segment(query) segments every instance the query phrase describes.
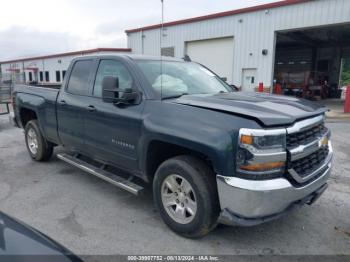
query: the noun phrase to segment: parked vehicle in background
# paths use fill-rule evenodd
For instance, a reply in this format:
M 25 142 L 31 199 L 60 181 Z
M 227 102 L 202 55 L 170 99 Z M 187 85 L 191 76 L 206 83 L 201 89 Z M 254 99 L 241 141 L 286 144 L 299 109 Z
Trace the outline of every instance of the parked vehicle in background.
M 14 99 L 15 122 L 25 130 L 25 139 L 29 154 L 35 161 L 44 161 L 51 158 L 54 146 L 63 145 L 69 152 L 56 155 L 68 163 L 137 195 L 143 192 L 142 181 L 153 185 L 154 200 L 164 222 L 174 231 L 182 236 L 194 238 L 204 236 L 219 223 L 246 226 L 256 225 L 276 218 L 301 205 L 314 203 L 326 189 L 333 155 L 329 131 L 324 122 L 326 108 L 313 102 L 290 97 L 256 93 L 234 92 L 231 87 L 210 70 L 198 64 L 177 59 L 140 56 L 122 55 L 85 57 L 73 60 L 60 90 L 23 86 L 15 86 Z
M 42 233 L 18 220 L 7 215 L 0 211 L 0 261 L 6 262 L 7 261 L 49 261 L 72 262 L 81 262 L 82 260 L 66 248 Z

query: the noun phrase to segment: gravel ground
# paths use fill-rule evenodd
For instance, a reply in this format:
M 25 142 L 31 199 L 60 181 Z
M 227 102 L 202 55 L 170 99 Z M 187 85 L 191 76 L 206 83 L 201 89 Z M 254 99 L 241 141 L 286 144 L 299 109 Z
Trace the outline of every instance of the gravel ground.
M 335 154 L 333 173 L 329 183 L 329 187 L 322 197 L 312 206 L 307 206 L 280 219 L 262 225 L 246 228 L 220 226 L 205 238 L 198 240 L 184 239 L 171 232 L 162 222 L 152 203 L 152 196 L 149 191 L 144 197 L 137 197 L 72 167 L 54 157 L 49 163 L 33 163 L 26 150 L 22 130 L 11 127 L 6 116 L 0 116 L 0 210 L 5 212 L 33 226 L 58 241 L 79 255 L 86 254 L 202 254 L 222 255 L 227 254 L 292 254 L 296 255 L 315 254 L 350 254 L 350 122 L 329 122 L 328 126 L 332 129 L 332 137 Z

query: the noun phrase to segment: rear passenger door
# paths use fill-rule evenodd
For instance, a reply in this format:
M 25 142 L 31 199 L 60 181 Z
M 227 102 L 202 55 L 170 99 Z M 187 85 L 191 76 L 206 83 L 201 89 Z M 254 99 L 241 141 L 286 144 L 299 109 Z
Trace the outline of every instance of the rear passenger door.
M 91 85 L 92 74 L 96 60 L 90 58 L 88 59 L 78 60 L 74 62 L 70 71 L 69 79 L 65 83 L 57 99 L 57 110 L 58 132 L 61 143 L 68 148 L 75 151 L 85 151 L 85 145 L 84 141 L 85 133 L 84 134 L 85 126 L 84 119 L 87 108 L 86 99 L 91 93 L 92 83 Z

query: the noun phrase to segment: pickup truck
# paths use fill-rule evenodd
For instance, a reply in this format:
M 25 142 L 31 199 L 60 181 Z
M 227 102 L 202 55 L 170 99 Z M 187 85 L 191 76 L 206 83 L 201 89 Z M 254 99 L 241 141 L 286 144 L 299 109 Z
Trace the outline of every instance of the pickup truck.
M 325 125 L 325 107 L 310 101 L 284 96 L 250 92 L 236 92 L 216 74 L 200 64 L 173 58 L 165 58 L 131 55 L 101 56 L 75 58 L 70 65 L 64 82 L 59 90 L 25 86 L 16 86 L 13 98 L 15 121 L 25 132 L 25 139 L 29 154 L 36 161 L 49 160 L 53 153 L 53 148 L 59 145 L 64 147 L 63 152 L 56 155 L 59 159 L 137 195 L 141 194 L 148 183 L 152 187 L 154 202 L 164 222 L 175 232 L 186 237 L 195 238 L 204 236 L 219 223 L 228 225 L 251 226 L 275 219 L 304 204 L 313 204 L 326 189 L 333 155 L 329 130 Z

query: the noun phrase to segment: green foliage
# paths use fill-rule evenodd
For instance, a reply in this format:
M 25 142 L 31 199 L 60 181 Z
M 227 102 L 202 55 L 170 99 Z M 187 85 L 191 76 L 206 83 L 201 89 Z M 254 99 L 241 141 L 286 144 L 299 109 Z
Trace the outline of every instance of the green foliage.
M 348 58 L 343 60 L 343 68 L 341 76 L 341 82 L 343 86 L 350 85 L 350 59 Z

